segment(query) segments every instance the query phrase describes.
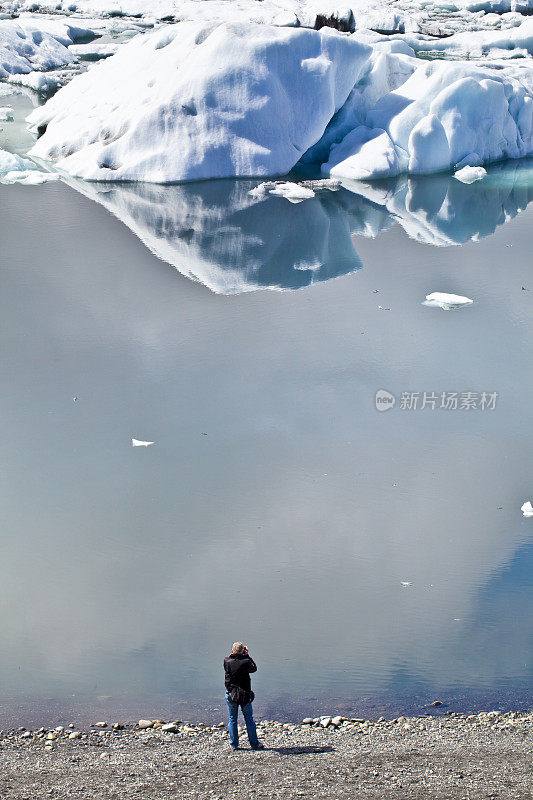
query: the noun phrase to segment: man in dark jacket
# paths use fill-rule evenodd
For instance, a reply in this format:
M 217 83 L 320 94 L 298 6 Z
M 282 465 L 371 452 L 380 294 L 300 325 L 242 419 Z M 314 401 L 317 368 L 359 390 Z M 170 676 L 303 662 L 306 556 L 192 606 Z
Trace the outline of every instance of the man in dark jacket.
M 249 655 L 247 646 L 239 642 L 233 644 L 231 654 L 224 659 L 226 698 L 229 711 L 229 732 L 231 749 L 237 750 L 239 745 L 237 722 L 239 705 L 241 706 L 246 725 L 249 742 L 253 750 L 263 749 L 263 745 L 259 743 L 252 708 L 252 702 L 254 695 L 251 689 L 250 673 L 257 672 L 257 666 Z

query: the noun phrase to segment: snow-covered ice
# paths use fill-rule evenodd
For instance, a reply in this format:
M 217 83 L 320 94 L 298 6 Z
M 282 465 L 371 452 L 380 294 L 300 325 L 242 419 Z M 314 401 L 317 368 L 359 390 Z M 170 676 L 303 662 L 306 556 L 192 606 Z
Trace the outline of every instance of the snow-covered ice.
M 448 293 L 438 292 L 434 292 L 427 295 L 423 304 L 432 307 L 438 307 L 444 310 L 450 310 L 472 304 L 473 300 L 467 297 Z
M 466 163 L 483 163 L 524 156 L 533 152 L 533 70 L 507 67 L 496 70 L 459 62 L 427 62 L 416 69 L 408 80 L 397 89 L 383 96 L 365 115 L 362 122 L 331 148 L 329 158 L 322 168 L 323 172 L 335 177 L 362 180 L 397 175 L 401 173 L 424 174 L 448 170 Z
M 318 32 L 309 29 L 248 24 L 203 24 L 186 22 L 134 38 L 104 62 L 73 79 L 43 107 L 34 110 L 28 119 L 33 129 L 45 132 L 32 149 L 33 156 L 55 162 L 67 173 L 92 180 L 135 180 L 164 183 L 226 177 L 284 175 L 301 160 L 321 167 L 323 174 L 338 179 L 361 180 L 456 170 L 510 158 L 518 158 L 533 153 L 533 72 L 531 59 L 520 65 L 481 65 L 459 61 L 426 61 L 414 57 L 412 49 L 403 40 L 377 41 L 371 45 L 327 27 Z
M 75 54 L 78 58 L 88 60 L 96 60 L 110 57 L 116 53 L 121 44 L 117 42 L 108 42 L 100 43 L 97 41 L 80 44 L 75 44 L 70 47 L 70 52 Z
M 0 184 L 10 184 L 19 183 L 27 185 L 36 185 L 59 179 L 58 173 L 42 172 L 35 163 L 18 155 L 8 152 L 4 150 L 0 150 Z
M 470 184 L 482 179 L 486 176 L 487 172 L 483 167 L 477 166 L 469 166 L 467 165 L 461 169 L 457 170 L 454 175 L 455 178 L 465 184 Z
M 0 122 L 9 122 L 13 121 L 13 108 L 9 106 L 0 107 Z
M 152 445 L 156 442 L 150 441 L 146 441 L 138 440 L 134 438 L 132 438 L 132 446 L 135 447 L 147 447 Z
M 533 506 L 530 501 L 526 501 L 521 507 L 521 511 L 522 511 L 524 517 L 533 517 Z
M 0 180 L 9 173 L 16 171 L 25 171 L 29 169 L 37 169 L 34 163 L 18 155 L 8 152 L 4 150 L 0 150 Z
M 57 69 L 76 62 L 75 56 L 70 53 L 67 47 L 47 32 L 36 30 L 26 29 L 19 24 L 9 20 L 0 20 L 0 79 L 5 80 L 18 73 L 23 74 L 38 71 Z
M 28 119 L 34 129 L 47 129 L 31 151 L 34 156 L 55 161 L 69 174 L 95 180 L 137 180 L 163 183 L 235 176 L 265 176 L 286 174 L 321 136 L 331 117 L 341 108 L 369 58 L 370 48 L 330 29 L 319 32 L 306 29 L 255 25 L 225 24 L 214 26 L 192 23 L 183 23 L 130 40 L 113 56 L 74 79 L 42 107 L 34 110 Z
M 17 170 L 9 172 L 0 178 L 0 183 L 5 184 L 13 184 L 30 185 L 34 186 L 59 180 L 60 176 L 56 173 L 47 172 L 43 172 L 37 169 L 28 169 L 26 170 Z

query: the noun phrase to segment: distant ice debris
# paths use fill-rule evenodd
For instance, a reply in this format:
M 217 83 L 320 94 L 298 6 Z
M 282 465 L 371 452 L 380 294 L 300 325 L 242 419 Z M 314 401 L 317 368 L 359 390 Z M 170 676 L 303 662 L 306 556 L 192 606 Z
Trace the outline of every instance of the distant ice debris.
M 487 175 L 486 169 L 480 166 L 465 166 L 454 173 L 455 178 L 465 184 L 470 184 L 482 179 Z
M 0 80 L 8 80 L 12 75 L 47 70 L 56 69 L 76 62 L 75 58 L 64 45 L 47 32 L 31 29 L 26 29 L 16 22 L 9 20 L 0 20 Z
M 521 507 L 521 511 L 522 511 L 524 517 L 533 517 L 533 506 L 531 502 L 530 501 L 526 501 Z
M 27 185 L 34 185 L 56 180 L 60 177 L 57 173 L 45 172 L 39 170 L 35 163 L 18 155 L 0 149 L 0 184 L 10 184 L 19 183 Z
M 0 107 L 0 122 L 10 122 L 14 120 L 13 112 L 13 108 L 9 106 Z
M 106 42 L 104 43 L 92 42 L 72 45 L 69 49 L 71 53 L 73 53 L 82 60 L 95 60 L 107 58 L 115 54 L 121 45 L 117 42 Z
M 432 307 L 438 307 L 444 310 L 450 310 L 472 304 L 473 300 L 464 296 L 439 292 L 434 292 L 427 295 L 423 304 Z
M 411 586 L 413 585 L 412 582 L 408 581 L 401 581 L 401 583 L 402 587 L 406 588 Z
M 331 179 L 319 179 L 315 180 L 308 180 L 297 183 L 282 181 L 266 181 L 261 183 L 249 191 L 249 195 L 256 198 L 261 199 L 265 198 L 267 194 L 284 197 L 294 203 L 298 203 L 315 196 L 315 193 L 327 190 L 332 191 L 337 191 L 341 189 L 342 185 L 340 181 Z
M 0 178 L 0 183 L 4 184 L 8 184 L 37 185 L 59 180 L 60 176 L 56 173 L 47 172 L 43 172 L 36 169 L 27 169 L 29 170 L 13 171 L 8 173 L 2 178 Z
M 154 444 L 154 442 L 152 441 L 143 441 L 132 438 L 132 446 L 135 447 L 147 447 Z

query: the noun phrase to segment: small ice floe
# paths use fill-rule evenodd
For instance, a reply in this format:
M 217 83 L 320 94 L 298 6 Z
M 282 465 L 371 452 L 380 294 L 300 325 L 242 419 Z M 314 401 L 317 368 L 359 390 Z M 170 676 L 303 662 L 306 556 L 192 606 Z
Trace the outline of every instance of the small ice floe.
M 470 184 L 482 179 L 486 176 L 487 172 L 482 166 L 466 166 L 454 172 L 454 177 L 461 182 L 466 184 Z
M 268 194 L 284 197 L 292 203 L 299 203 L 312 198 L 316 195 L 313 190 L 297 183 L 287 182 L 265 182 L 260 184 L 249 192 L 250 195 L 257 198 L 261 198 Z
M 132 446 L 135 447 L 147 447 L 152 445 L 155 443 L 152 441 L 143 441 L 132 438 Z
M 32 184 L 37 184 L 59 179 L 59 175 L 56 173 L 43 172 L 31 161 L 15 154 L 0 149 L 0 184 L 11 184 L 15 183 Z
M 467 297 L 453 294 L 438 292 L 434 292 L 427 295 L 423 304 L 430 307 L 438 307 L 444 310 L 450 310 L 472 304 L 473 300 Z
M 0 122 L 11 122 L 14 118 L 13 113 L 13 108 L 9 106 L 0 107 Z
M 521 507 L 521 511 L 522 511 L 524 517 L 533 517 L 533 507 L 530 501 L 526 501 Z
M 35 170 L 12 171 L 8 173 L 1 178 L 0 183 L 7 184 L 37 185 L 58 180 L 60 176 L 58 173 L 43 172 L 35 169 Z
M 413 585 L 412 582 L 408 581 L 401 581 L 401 586 L 405 588 L 409 587 Z

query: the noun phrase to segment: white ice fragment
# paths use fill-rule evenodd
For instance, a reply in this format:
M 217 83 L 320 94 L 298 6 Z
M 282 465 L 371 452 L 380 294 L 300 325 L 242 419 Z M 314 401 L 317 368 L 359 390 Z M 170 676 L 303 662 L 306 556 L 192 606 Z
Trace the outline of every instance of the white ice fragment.
M 467 297 L 453 294 L 438 292 L 434 292 L 427 295 L 423 304 L 430 307 L 438 307 L 444 310 L 450 310 L 472 304 L 473 300 Z
M 292 182 L 286 182 L 275 185 L 275 188 L 269 190 L 269 193 L 273 195 L 284 197 L 292 203 L 299 203 L 312 198 L 316 195 L 313 190 Z
M 275 187 L 276 183 L 274 182 L 262 182 L 257 186 L 252 189 L 248 192 L 249 195 L 256 198 L 264 198 L 269 192 L 271 188 Z
M 7 173 L 0 179 L 0 183 L 7 184 L 38 185 L 58 180 L 60 176 L 56 173 L 44 172 L 34 169 L 28 169 L 19 171 L 15 170 Z
M 412 582 L 408 581 L 401 581 L 401 583 L 402 587 L 406 588 L 407 587 L 412 586 Z
M 470 184 L 475 182 L 484 178 L 487 173 L 483 167 L 479 166 L 466 166 L 454 173 L 455 178 L 465 184 Z
M 533 506 L 530 501 L 526 501 L 521 507 L 522 512 L 524 517 L 533 517 Z
M 31 170 L 36 170 L 37 168 L 33 162 L 23 158 L 20 156 L 4 150 L 0 150 L 0 182 L 4 182 L 7 176 L 16 173 L 24 172 L 26 173 Z
M 10 122 L 14 120 L 13 112 L 13 108 L 9 106 L 0 107 L 0 122 Z
M 143 441 L 132 438 L 132 446 L 135 447 L 147 447 L 154 444 L 154 442 L 152 441 Z

